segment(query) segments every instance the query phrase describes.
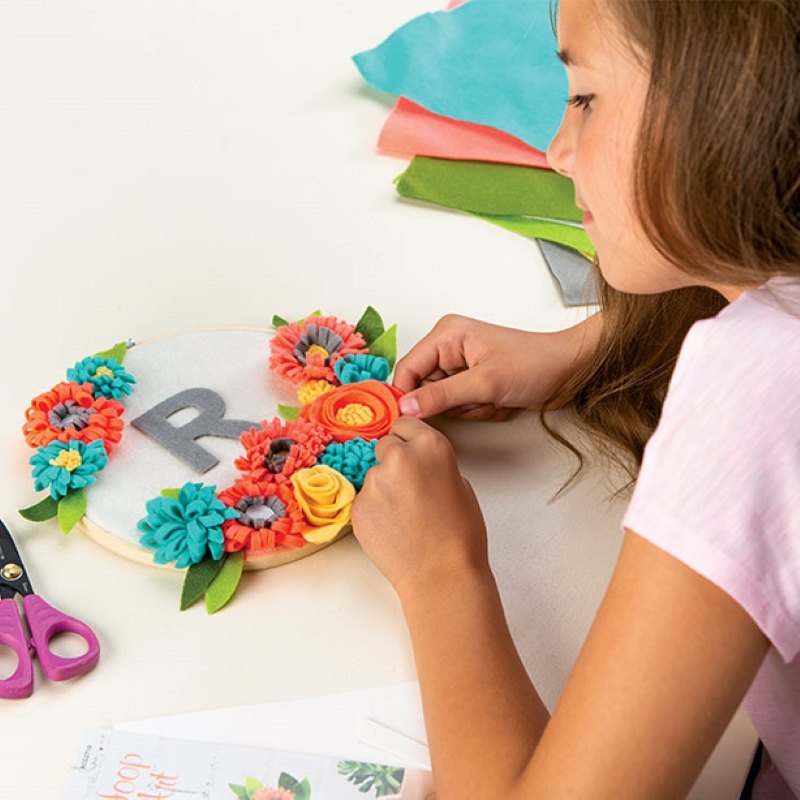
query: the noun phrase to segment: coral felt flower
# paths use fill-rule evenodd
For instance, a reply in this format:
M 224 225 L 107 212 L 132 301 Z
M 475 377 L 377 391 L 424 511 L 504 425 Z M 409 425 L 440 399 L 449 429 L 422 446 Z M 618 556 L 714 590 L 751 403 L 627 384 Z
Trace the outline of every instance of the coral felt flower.
M 246 554 L 255 554 L 282 546 L 302 547 L 305 543 L 302 533 L 306 525 L 304 518 L 291 489 L 287 484 L 281 485 L 271 482 L 258 482 L 245 478 L 236 481 L 233 485 L 219 494 L 219 499 L 236 512 L 237 516 L 225 522 L 222 527 L 225 538 L 224 548 L 228 552 L 244 550 Z
M 136 383 L 135 379 L 120 363 L 116 358 L 108 358 L 101 356 L 90 356 L 76 363 L 72 368 L 68 369 L 66 374 L 67 380 L 80 384 L 88 383 L 92 385 L 94 395 L 118 399 L 123 395 L 130 395 L 132 384 Z
M 331 434 L 315 422 L 304 420 L 285 421 L 276 418 L 268 422 L 263 420 L 258 428 L 254 427 L 243 433 L 240 438 L 245 454 L 236 459 L 235 466 L 251 480 L 285 482 L 295 471 L 315 464 L 319 455 L 331 439 Z
M 26 421 L 23 427 L 26 442 L 33 447 L 45 446 L 53 441 L 66 442 L 76 440 L 86 443 L 102 439 L 108 454 L 121 439 L 124 423 L 121 417 L 125 408 L 115 399 L 103 397 L 94 397 L 90 383 L 81 384 L 62 382 L 49 391 L 34 398 L 26 413 Z
M 366 342 L 360 333 L 356 333 L 353 326 L 332 316 L 312 316 L 301 322 L 287 324 L 279 327 L 277 333 L 270 341 L 270 368 L 296 385 L 313 380 L 323 379 L 332 383 L 337 382 L 334 366 L 339 359 L 347 355 L 367 352 Z
M 338 524 L 343 525 L 349 522 L 351 506 L 355 497 L 355 488 L 342 474 L 323 464 L 294 473 L 291 479 L 295 497 L 307 522 L 314 527 Z
M 319 458 L 319 463 L 330 467 L 343 475 L 353 484 L 357 491 L 362 488 L 367 471 L 377 463 L 375 452 L 376 438 L 368 442 L 360 438 L 355 438 L 342 443 L 333 442 L 328 445 Z
M 147 515 L 136 524 L 142 535 L 139 542 L 144 546 L 155 550 L 154 561 L 160 565 L 174 561 L 177 569 L 198 563 L 209 556 L 218 561 L 224 553 L 224 539 L 222 528 L 224 522 L 237 516 L 237 512 L 222 503 L 214 492 L 215 487 L 189 482 L 182 487 L 177 498 L 161 496 L 149 500 L 146 505 Z
M 49 488 L 51 498 L 56 501 L 65 496 L 69 491 L 86 487 L 95 482 L 95 473 L 103 469 L 106 465 L 108 458 L 102 441 L 96 440 L 88 444 L 76 440 L 67 443 L 55 441 L 38 449 L 28 462 L 34 467 L 32 473 L 36 492 Z
M 295 800 L 296 794 L 288 789 L 263 787 L 255 792 L 252 797 L 252 800 Z
M 397 400 L 402 396 L 402 392 L 387 384 L 371 380 L 341 386 L 320 396 L 317 400 L 301 409 L 300 418 L 319 423 L 330 433 L 335 441 L 342 442 L 358 437 L 368 440 L 380 438 L 388 433 L 392 425 L 400 415 Z

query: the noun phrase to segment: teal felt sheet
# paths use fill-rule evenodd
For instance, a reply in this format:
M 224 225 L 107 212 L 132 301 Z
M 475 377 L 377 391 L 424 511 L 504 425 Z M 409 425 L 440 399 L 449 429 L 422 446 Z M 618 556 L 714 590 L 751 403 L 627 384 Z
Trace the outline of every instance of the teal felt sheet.
M 381 91 L 405 97 L 440 115 L 493 127 L 511 134 L 540 150 L 546 150 L 560 123 L 568 95 L 568 83 L 563 66 L 555 54 L 557 46 L 550 19 L 551 0 L 472 0 L 454 9 L 424 14 L 402 26 L 377 47 L 354 56 L 354 62 L 367 82 Z

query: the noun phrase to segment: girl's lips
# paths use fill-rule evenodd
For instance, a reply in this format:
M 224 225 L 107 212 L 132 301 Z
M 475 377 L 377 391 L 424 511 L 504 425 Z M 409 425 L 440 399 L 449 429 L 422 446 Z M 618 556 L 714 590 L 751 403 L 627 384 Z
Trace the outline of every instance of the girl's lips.
M 583 216 L 583 220 L 582 220 L 584 225 L 593 221 L 593 216 L 590 211 L 585 211 Z

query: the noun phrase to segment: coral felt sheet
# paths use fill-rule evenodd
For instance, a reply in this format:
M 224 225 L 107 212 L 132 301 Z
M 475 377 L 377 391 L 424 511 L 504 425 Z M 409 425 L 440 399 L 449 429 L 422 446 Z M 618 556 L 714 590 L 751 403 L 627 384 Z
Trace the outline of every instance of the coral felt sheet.
M 513 136 L 502 131 L 483 125 L 452 119 L 436 114 L 405 98 L 399 98 L 394 108 L 386 120 L 378 141 L 378 150 L 384 154 L 402 157 L 410 159 L 417 155 L 459 160 L 472 160 L 513 164 L 538 168 L 549 168 L 545 154 Z

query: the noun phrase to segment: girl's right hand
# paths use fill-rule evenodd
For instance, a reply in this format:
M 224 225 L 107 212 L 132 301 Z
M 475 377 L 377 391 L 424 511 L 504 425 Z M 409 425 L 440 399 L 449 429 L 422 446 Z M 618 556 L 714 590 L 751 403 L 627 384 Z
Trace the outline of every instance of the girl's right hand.
M 504 327 L 457 315 L 447 315 L 397 363 L 394 385 L 407 394 L 399 401 L 402 413 L 423 418 L 439 413 L 471 420 L 505 420 L 521 409 L 539 410 L 554 390 L 564 383 L 596 345 L 600 330 L 599 313 L 569 329 L 552 333 L 537 333 Z

